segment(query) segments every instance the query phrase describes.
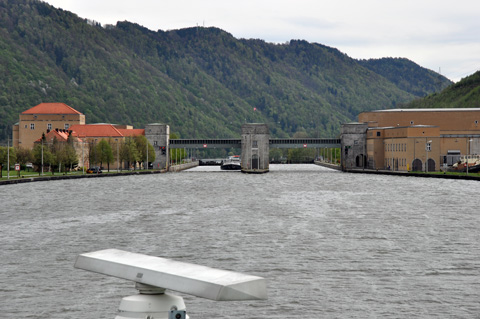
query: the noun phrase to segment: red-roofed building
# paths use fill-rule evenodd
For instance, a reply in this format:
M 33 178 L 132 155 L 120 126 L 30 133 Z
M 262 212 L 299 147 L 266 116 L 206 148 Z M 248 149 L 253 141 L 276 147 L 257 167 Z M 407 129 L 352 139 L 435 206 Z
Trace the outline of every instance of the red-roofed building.
M 77 137 L 73 137 L 73 147 L 74 147 L 78 157 L 78 167 L 89 167 L 89 149 L 87 143 L 82 139 Z M 59 129 L 48 131 L 45 135 L 45 141 L 49 146 L 53 143 L 55 139 L 60 143 L 67 143 L 69 136 L 73 133 L 71 130 Z M 36 143 L 42 143 L 42 137 L 41 137 L 34 142 Z
M 72 125 L 85 124 L 85 115 L 63 103 L 42 103 L 21 113 L 19 117 L 19 122 L 13 126 L 13 143 L 15 147 L 21 147 L 30 149 L 33 148 L 34 142 L 42 136 L 42 133 L 56 129 L 69 129 Z
M 112 144 L 117 144 L 117 150 L 120 143 L 124 141 L 126 137 L 132 137 L 140 135 L 145 135 L 145 129 L 135 129 L 130 125 L 96 124 L 85 124 L 85 115 L 63 103 L 42 103 L 21 113 L 19 123 L 15 124 L 13 128 L 13 132 L 14 146 L 32 149 L 35 141 L 39 141 L 44 133 L 49 144 L 54 139 L 60 142 L 66 142 L 70 133 L 76 138 L 74 143 L 79 159 L 79 166 L 88 166 L 88 150 L 103 139 L 107 140 Z

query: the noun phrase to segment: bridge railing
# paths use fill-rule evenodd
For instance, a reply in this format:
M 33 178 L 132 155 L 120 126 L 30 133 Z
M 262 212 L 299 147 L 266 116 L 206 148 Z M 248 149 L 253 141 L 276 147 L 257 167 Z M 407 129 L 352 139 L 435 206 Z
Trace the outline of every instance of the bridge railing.
M 341 139 L 327 138 L 290 138 L 286 139 L 270 139 L 270 148 L 296 148 L 300 147 L 309 148 L 322 148 L 320 147 L 336 148 L 340 147 L 341 143 Z
M 287 139 L 270 139 L 269 144 L 271 148 L 296 148 L 300 147 L 313 148 L 327 147 L 332 148 L 339 148 L 342 140 L 333 138 L 289 138 Z M 241 139 L 173 139 L 169 141 L 171 149 L 180 148 L 241 148 Z
M 241 148 L 241 139 L 171 139 L 169 142 L 171 148 Z

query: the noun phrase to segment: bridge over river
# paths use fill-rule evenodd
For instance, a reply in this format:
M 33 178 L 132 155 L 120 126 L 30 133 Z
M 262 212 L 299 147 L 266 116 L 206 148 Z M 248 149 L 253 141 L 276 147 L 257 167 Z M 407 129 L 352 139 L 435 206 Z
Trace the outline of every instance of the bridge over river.
M 269 138 L 269 148 L 340 148 L 342 140 L 333 138 L 302 138 L 280 139 L 275 139 Z M 241 139 L 171 139 L 169 142 L 170 149 L 179 149 L 186 148 L 190 149 L 213 148 L 242 148 Z

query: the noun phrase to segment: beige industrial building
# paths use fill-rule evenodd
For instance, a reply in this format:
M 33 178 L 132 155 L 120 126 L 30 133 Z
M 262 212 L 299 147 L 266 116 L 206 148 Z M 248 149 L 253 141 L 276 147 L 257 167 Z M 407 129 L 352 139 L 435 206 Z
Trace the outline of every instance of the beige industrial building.
M 342 127 L 342 135 L 350 137 L 342 148 L 347 152 L 344 163 L 345 169 L 363 167 L 373 169 L 387 169 L 397 171 L 437 171 L 451 166 L 465 156 L 474 157 L 480 155 L 480 108 L 463 109 L 400 109 L 382 110 L 362 113 L 358 116 L 359 122 L 347 124 Z M 355 152 L 348 153 L 347 149 L 355 146 Z

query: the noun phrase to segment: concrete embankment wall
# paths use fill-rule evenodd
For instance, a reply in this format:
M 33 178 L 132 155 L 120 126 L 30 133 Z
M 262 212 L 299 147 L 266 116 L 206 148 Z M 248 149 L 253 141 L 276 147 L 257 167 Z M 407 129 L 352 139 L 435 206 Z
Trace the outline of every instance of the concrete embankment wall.
M 322 162 L 318 161 L 313 162 L 317 165 L 328 168 L 336 170 L 341 170 L 341 167 L 338 165 L 333 164 L 329 163 Z
M 171 172 L 177 172 L 191 168 L 198 166 L 199 166 L 199 162 L 198 161 L 194 161 L 196 162 L 186 163 L 169 167 L 168 171 Z
M 394 171 L 380 170 L 358 169 L 352 169 L 345 171 L 348 173 L 374 174 L 389 175 L 400 176 L 417 177 L 432 178 L 449 179 L 453 179 L 460 180 L 458 179 L 469 180 L 475 180 L 480 181 L 480 177 L 476 176 L 466 175 L 454 175 L 444 174 L 422 173 L 404 172 Z
M 480 181 L 480 177 L 476 176 L 458 175 L 441 174 L 425 173 L 418 173 L 395 171 L 380 170 L 362 169 L 351 169 L 344 172 L 349 173 L 371 174 L 392 175 L 397 176 L 420 177 L 429 178 L 452 179 L 457 180 L 461 179 L 466 180 L 475 180 Z M 341 170 L 341 167 L 333 164 L 316 161 L 315 160 L 315 164 L 320 166 L 329 168 L 337 170 Z

